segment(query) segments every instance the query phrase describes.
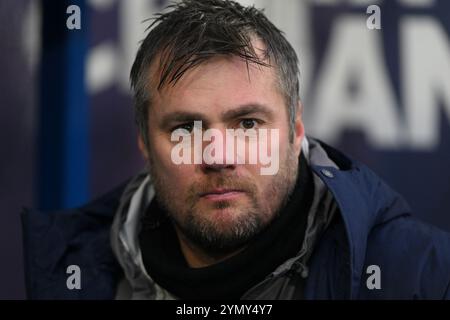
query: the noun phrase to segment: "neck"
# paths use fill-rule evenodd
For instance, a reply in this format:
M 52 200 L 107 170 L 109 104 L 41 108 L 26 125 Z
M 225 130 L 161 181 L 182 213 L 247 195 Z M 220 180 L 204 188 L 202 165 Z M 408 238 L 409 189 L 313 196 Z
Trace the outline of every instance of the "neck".
M 179 228 L 175 225 L 175 229 L 179 242 L 181 250 L 186 261 L 190 268 L 201 268 L 210 266 L 225 260 L 235 255 L 245 248 L 241 248 L 230 253 L 217 255 L 212 256 L 194 244 L 186 238 Z

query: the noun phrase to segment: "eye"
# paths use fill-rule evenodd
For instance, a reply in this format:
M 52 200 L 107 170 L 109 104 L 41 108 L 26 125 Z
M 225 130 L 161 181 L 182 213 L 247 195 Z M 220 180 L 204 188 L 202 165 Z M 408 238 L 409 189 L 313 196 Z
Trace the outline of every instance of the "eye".
M 240 121 L 240 124 L 241 128 L 246 129 L 251 129 L 257 126 L 258 123 L 259 122 L 254 119 L 244 119 Z
M 177 126 L 172 129 L 172 131 L 174 131 L 180 129 L 184 130 L 189 134 L 193 131 L 194 125 L 194 123 L 192 122 L 187 122 L 189 123 L 184 123 Z

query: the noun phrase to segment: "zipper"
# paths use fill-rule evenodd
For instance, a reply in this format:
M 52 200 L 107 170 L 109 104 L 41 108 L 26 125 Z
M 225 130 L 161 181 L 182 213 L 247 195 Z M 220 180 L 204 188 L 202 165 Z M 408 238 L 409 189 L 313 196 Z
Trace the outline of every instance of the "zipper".
M 257 290 L 261 286 L 265 285 L 271 281 L 274 281 L 285 276 L 290 277 L 296 274 L 300 274 L 300 276 L 304 279 L 308 278 L 309 273 L 309 269 L 306 265 L 301 262 L 297 260 L 292 264 L 290 268 L 283 271 L 276 275 L 273 273 L 269 274 L 265 279 L 252 287 L 248 290 L 241 296 L 240 300 L 245 300 L 247 296 L 251 295 L 252 292 Z

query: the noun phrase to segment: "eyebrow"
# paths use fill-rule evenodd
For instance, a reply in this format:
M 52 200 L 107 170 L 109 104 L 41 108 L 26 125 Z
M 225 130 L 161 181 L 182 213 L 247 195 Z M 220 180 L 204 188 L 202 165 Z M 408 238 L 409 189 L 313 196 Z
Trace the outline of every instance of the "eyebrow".
M 229 121 L 238 118 L 255 114 L 260 114 L 270 119 L 274 118 L 273 117 L 273 111 L 265 105 L 257 103 L 252 103 L 248 104 L 245 104 L 227 111 L 223 112 L 221 115 L 222 120 Z M 171 126 L 172 124 L 186 122 L 201 121 L 207 126 L 209 122 L 205 118 L 202 113 L 183 111 L 177 111 L 166 115 L 162 118 L 161 125 L 162 128 L 166 128 Z
M 255 114 L 260 114 L 270 119 L 272 119 L 274 114 L 272 110 L 268 107 L 262 104 L 256 103 L 252 103 L 248 104 L 242 105 L 236 108 L 226 111 L 225 112 L 221 114 L 223 120 L 227 121 L 230 120 L 238 118 Z
M 201 113 L 182 111 L 177 111 L 164 116 L 161 122 L 161 127 L 164 128 L 171 126 L 171 124 L 185 122 L 201 121 L 206 124 L 208 123 L 207 121 Z

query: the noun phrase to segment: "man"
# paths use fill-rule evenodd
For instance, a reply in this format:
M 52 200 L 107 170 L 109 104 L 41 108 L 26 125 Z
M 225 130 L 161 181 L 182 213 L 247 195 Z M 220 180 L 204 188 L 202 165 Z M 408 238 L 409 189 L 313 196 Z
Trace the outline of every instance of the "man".
M 105 196 L 85 206 L 66 213 L 42 213 L 30 211 L 23 215 L 26 252 L 26 272 L 29 298 L 130 299 L 435 299 L 450 298 L 450 235 L 413 219 L 405 201 L 366 167 L 319 141 L 305 137 L 300 100 L 296 54 L 279 30 L 258 10 L 229 1 L 213 0 L 186 0 L 173 6 L 171 11 L 158 17 L 140 47 L 131 71 L 140 149 L 148 164 L 148 169 Z M 70 288 L 67 267 L 73 265 L 79 267 L 81 282 L 77 289 Z

